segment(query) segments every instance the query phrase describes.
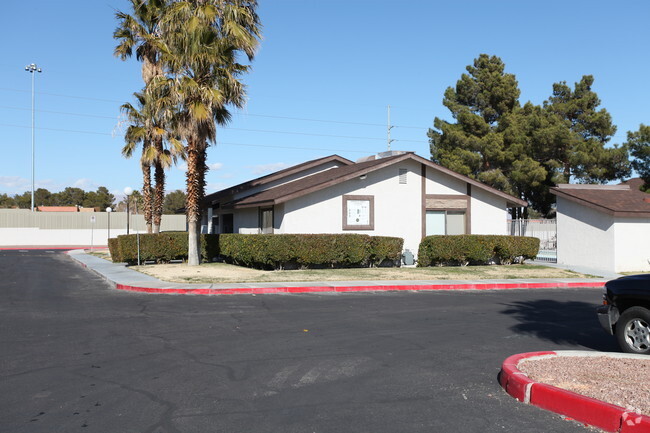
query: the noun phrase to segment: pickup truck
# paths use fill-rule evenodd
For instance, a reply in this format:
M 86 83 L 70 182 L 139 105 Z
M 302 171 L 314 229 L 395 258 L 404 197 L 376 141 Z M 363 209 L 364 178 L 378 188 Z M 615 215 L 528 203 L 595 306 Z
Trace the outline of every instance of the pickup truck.
M 641 274 L 621 277 L 607 282 L 604 287 L 603 300 L 603 305 L 597 308 L 597 314 L 602 327 L 611 335 L 615 335 L 619 345 L 624 352 L 640 354 L 650 354 L 650 274 Z

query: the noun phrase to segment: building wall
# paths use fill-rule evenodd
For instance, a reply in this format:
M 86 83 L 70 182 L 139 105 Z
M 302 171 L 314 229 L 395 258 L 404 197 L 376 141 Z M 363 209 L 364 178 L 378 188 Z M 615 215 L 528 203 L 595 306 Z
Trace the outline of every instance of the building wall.
M 416 254 L 421 239 L 422 225 L 422 187 L 420 174 L 421 164 L 408 160 L 401 163 L 368 173 L 366 179 L 356 178 L 311 194 L 284 203 L 284 213 L 280 233 L 360 233 L 373 235 L 404 237 L 404 248 L 409 249 Z M 343 195 L 374 195 L 374 230 L 343 230 Z M 407 184 L 399 184 L 399 168 L 407 169 Z
M 579 266 L 616 272 L 614 257 L 615 247 L 614 236 L 615 232 L 614 217 L 570 201 L 557 196 L 557 260 L 559 264 Z
M 98 212 L 92 213 L 62 212 L 50 213 L 25 210 L 1 209 L 0 214 L 0 246 L 91 246 L 106 246 L 109 233 L 112 238 L 126 233 L 127 214 L 123 212 Z M 162 215 L 161 231 L 187 231 L 185 215 Z M 129 234 L 146 233 L 146 227 L 143 216 L 131 214 L 129 218 Z
M 246 209 L 237 210 L 234 217 L 234 233 L 247 234 L 255 234 L 259 233 L 259 212 L 258 208 L 250 208 Z
M 465 195 L 467 192 L 467 184 L 463 181 L 450 176 L 433 169 L 431 167 L 427 167 L 426 172 L 426 194 L 447 194 L 456 195 L 460 194 Z
M 423 186 L 421 174 L 422 166 L 419 162 L 408 160 L 368 173 L 364 180 L 358 177 L 307 195 L 274 206 L 274 233 L 359 233 L 372 235 L 400 237 L 404 239 L 404 247 L 416 254 L 423 234 L 423 194 L 442 194 L 458 196 L 467 194 L 467 184 L 463 181 L 427 167 L 425 185 L 426 191 L 422 190 Z M 473 188 L 470 208 L 471 228 L 472 233 L 481 234 L 506 234 L 507 213 L 505 200 L 477 188 Z M 343 230 L 343 197 L 347 195 L 374 196 L 374 230 Z M 259 228 L 258 208 L 234 210 L 234 233 L 258 233 Z M 407 169 L 407 184 L 399 184 L 399 169 Z
M 31 227 L 33 228 L 0 228 L 0 246 L 59 246 L 63 247 L 74 246 L 107 246 L 108 232 L 107 228 L 99 229 L 43 229 Z M 111 229 L 110 234 L 111 238 L 126 234 L 126 229 Z M 136 234 L 136 230 L 131 229 L 129 234 Z M 140 228 L 140 233 L 147 232 Z
M 471 214 L 471 234 L 479 234 L 504 235 L 508 234 L 506 225 L 508 213 L 506 200 L 475 187 L 472 187 L 470 204 Z
M 23 209 L 0 209 L 0 228 L 29 228 L 52 229 L 107 229 L 110 225 L 110 229 L 126 228 L 127 220 L 127 212 L 96 212 L 92 213 L 70 212 L 35 212 Z M 185 215 L 163 215 L 161 222 L 161 231 L 183 231 L 187 230 Z M 129 221 L 131 230 L 139 227 L 141 231 L 146 229 L 143 214 L 130 214 Z
M 615 272 L 645 272 L 650 271 L 650 219 L 630 218 L 615 218 Z

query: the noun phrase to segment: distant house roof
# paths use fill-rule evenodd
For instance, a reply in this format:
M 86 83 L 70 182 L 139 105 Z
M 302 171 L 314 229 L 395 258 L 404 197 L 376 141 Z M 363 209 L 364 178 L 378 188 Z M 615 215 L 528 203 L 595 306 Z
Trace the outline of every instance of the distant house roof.
M 631 217 L 650 217 L 650 194 L 642 192 L 639 188 L 643 185 L 643 180 L 639 178 L 635 178 L 617 185 L 600 185 L 562 184 L 550 189 L 554 195 L 614 216 Z
M 78 212 L 78 208 L 75 206 L 39 206 L 38 205 L 37 210 L 41 212 Z
M 225 203 L 223 205 L 238 208 L 268 206 L 282 203 L 358 177 L 362 175 L 408 159 L 412 159 L 477 187 L 505 199 L 510 206 L 527 206 L 526 202 L 483 184 L 470 178 L 457 173 L 416 155 L 412 151 L 377 159 L 365 160 L 361 162 L 353 163 L 347 160 L 347 164 L 340 167 L 319 172 L 301 179 L 290 182 L 249 195 L 242 198 Z M 228 196 L 227 189 L 210 195 L 215 198 Z M 243 187 L 236 192 L 242 192 L 249 187 Z M 247 184 L 242 184 L 232 188 L 240 187 Z M 270 176 L 279 175 L 279 171 Z

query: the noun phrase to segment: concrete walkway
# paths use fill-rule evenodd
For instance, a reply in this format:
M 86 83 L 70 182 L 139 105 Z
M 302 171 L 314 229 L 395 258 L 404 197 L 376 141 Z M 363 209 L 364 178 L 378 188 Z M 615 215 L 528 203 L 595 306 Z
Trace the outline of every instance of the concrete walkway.
M 152 293 L 189 294 L 250 294 L 336 292 L 427 290 L 486 290 L 532 288 L 568 288 L 587 287 L 600 288 L 609 278 L 587 279 L 576 278 L 556 279 L 449 280 L 401 280 L 379 281 L 338 281 L 316 282 L 274 282 L 198 284 L 166 282 L 130 269 L 123 264 L 116 264 L 91 255 L 85 254 L 84 250 L 73 250 L 68 253 L 73 259 L 101 276 L 113 285 L 116 289 Z

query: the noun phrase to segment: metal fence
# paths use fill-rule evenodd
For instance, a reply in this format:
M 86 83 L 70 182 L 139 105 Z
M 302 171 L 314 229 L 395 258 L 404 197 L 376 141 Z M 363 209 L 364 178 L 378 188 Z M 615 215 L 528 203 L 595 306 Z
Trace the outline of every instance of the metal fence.
M 127 225 L 127 212 L 34 212 L 22 209 L 0 209 L 0 228 L 36 228 L 44 230 L 72 230 L 109 229 L 109 220 L 111 229 L 124 229 Z M 185 215 L 162 215 L 161 231 L 183 231 L 187 229 Z M 131 230 L 146 231 L 146 227 L 143 215 L 129 215 L 129 225 Z
M 557 262 L 557 227 L 555 219 L 530 219 L 526 220 L 520 219 L 508 221 L 508 234 L 518 236 L 530 236 L 540 239 L 540 249 L 536 260 L 551 262 Z

